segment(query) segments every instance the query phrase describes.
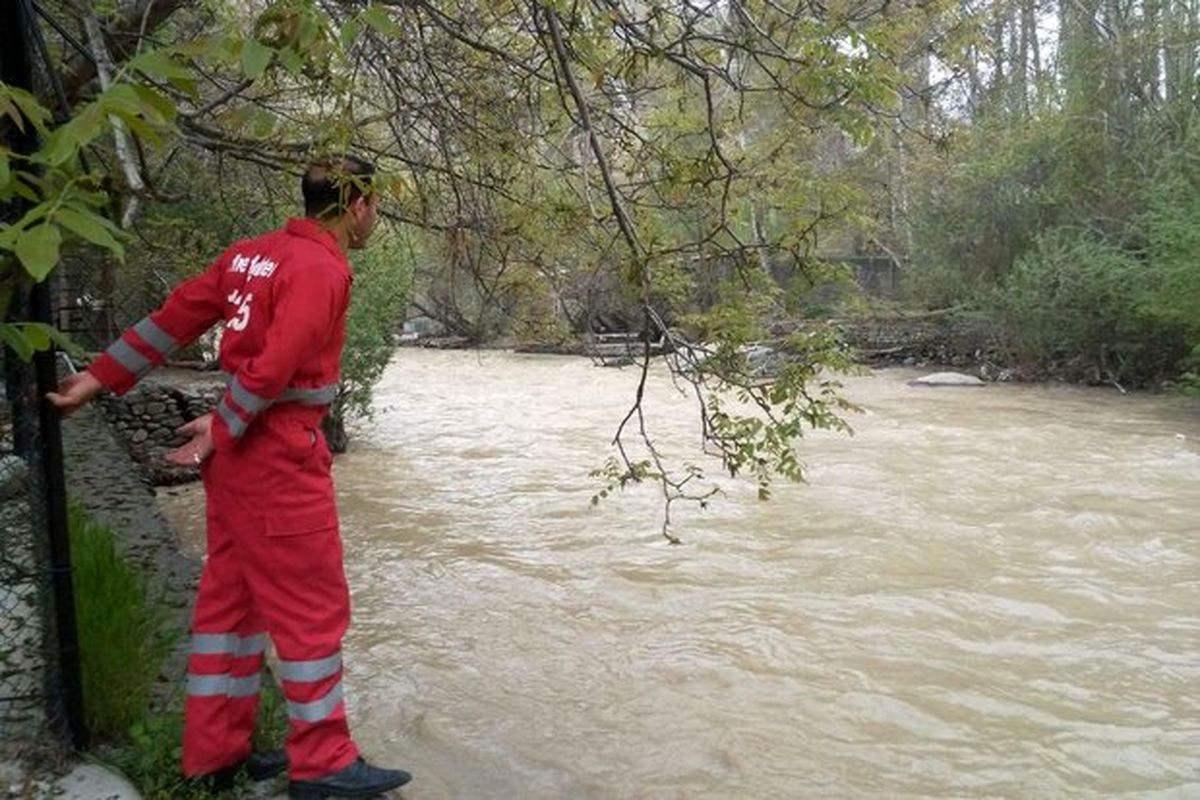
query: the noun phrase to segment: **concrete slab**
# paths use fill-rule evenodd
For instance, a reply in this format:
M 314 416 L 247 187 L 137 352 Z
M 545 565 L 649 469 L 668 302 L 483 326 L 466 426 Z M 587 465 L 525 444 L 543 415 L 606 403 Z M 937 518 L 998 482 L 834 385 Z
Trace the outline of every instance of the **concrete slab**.
M 71 770 L 68 774 L 57 781 L 56 785 L 61 792 L 55 796 L 67 800 L 141 800 L 141 795 L 124 777 L 104 767 L 93 764 L 80 764 Z

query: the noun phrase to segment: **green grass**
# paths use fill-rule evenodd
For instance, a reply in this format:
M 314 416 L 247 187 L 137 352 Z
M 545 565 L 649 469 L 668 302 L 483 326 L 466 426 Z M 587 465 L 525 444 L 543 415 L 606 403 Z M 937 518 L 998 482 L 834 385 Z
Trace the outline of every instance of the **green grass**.
M 207 790 L 188 784 L 182 774 L 181 766 L 183 719 L 182 711 L 177 710 L 170 713 L 147 718 L 138 722 L 130 729 L 128 738 L 122 746 L 109 749 L 103 756 L 103 760 L 123 773 L 138 789 L 145 800 L 198 800 L 212 796 Z M 254 741 L 255 750 L 282 748 L 287 726 L 286 707 L 277 684 L 271 680 L 264 680 Z M 248 793 L 249 785 L 244 783 L 225 793 L 225 797 L 241 797 Z
M 180 634 L 169 626 L 170 612 L 151 592 L 144 576 L 117 553 L 113 531 L 89 518 L 80 506 L 70 507 L 70 533 L 76 610 L 86 723 L 93 738 L 99 741 L 120 741 L 134 725 L 145 717 L 151 697 L 151 691 L 167 654 L 174 648 Z
M 253 739 L 253 748 L 260 751 L 283 748 L 288 726 L 286 703 L 278 683 L 264 675 L 255 733 Z

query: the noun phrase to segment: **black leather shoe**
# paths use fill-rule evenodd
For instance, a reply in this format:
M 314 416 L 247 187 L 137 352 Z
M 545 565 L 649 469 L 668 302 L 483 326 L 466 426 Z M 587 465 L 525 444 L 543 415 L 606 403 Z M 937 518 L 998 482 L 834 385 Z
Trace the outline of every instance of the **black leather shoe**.
M 289 761 L 286 752 L 282 749 L 254 752 L 244 761 L 245 771 L 251 780 L 257 782 L 270 779 L 286 771 L 289 765 Z
M 318 779 L 305 781 L 292 781 L 289 786 L 289 799 L 294 800 L 322 800 L 329 797 L 345 797 L 358 798 L 371 797 L 399 787 L 409 782 L 412 778 L 411 774 L 403 770 L 381 768 L 369 764 L 360 757 L 346 768 Z
M 213 793 L 225 792 L 233 789 L 240 775 L 244 773 L 253 781 L 263 781 L 280 774 L 288 768 L 288 759 L 284 750 L 272 750 L 261 752 L 253 752 L 248 757 L 217 771 L 192 778 L 189 783 Z

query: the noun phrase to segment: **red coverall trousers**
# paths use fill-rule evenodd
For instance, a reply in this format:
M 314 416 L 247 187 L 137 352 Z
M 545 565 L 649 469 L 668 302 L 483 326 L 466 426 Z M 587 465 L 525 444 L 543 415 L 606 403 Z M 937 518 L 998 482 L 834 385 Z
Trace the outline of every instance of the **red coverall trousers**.
M 292 219 L 283 229 L 232 245 L 208 270 L 178 287 L 161 308 L 129 329 L 89 369 L 106 387 L 121 394 L 153 367 L 217 322 L 225 323 L 219 362 L 228 374 L 228 388 L 214 412 L 212 433 L 215 451 L 202 467 L 207 499 L 207 555 L 194 614 L 188 670 L 182 770 L 193 777 L 227 767 L 249 754 L 257 707 L 263 655 L 268 635 L 275 644 L 290 724 L 286 743 L 292 779 L 307 780 L 341 770 L 359 755 L 349 735 L 343 698 L 341 643 L 350 616 L 328 449 L 318 423 L 337 391 L 351 277 L 349 266 L 335 238 L 312 219 Z
M 329 469 L 330 455 L 317 426 L 296 418 L 308 409 L 277 408 L 267 412 L 247 437 L 256 437 L 242 453 L 216 453 L 203 468 L 206 493 L 207 555 L 194 614 L 188 671 L 183 766 L 186 775 L 208 774 L 248 755 L 255 721 L 263 651 L 269 634 L 280 658 L 278 671 L 288 708 L 289 726 L 287 745 L 292 779 L 311 779 L 345 767 L 359 755 L 349 735 L 343 696 L 340 644 L 349 622 L 349 596 L 343 570 L 342 549 Z M 245 480 L 262 470 L 291 470 L 296 482 L 289 488 L 265 495 Z M 269 465 L 251 463 L 267 458 Z

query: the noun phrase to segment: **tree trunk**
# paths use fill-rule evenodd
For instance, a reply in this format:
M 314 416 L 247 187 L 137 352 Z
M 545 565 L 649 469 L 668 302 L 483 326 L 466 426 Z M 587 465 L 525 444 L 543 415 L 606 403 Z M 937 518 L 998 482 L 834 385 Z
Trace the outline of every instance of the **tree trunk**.
M 348 446 L 348 435 L 346 431 L 343 411 L 339 408 L 331 407 L 329 413 L 322 419 L 322 430 L 331 452 L 337 454 L 345 453 Z
M 1023 117 L 1030 117 L 1030 98 L 1029 61 L 1030 37 L 1036 38 L 1036 31 L 1032 26 L 1028 15 L 1029 5 L 1027 1 L 1022 7 L 1020 16 L 1014 19 L 1014 33 L 1016 52 L 1016 63 L 1014 69 L 1014 95 L 1016 102 L 1015 111 Z
M 1038 33 L 1036 9 L 1036 0 L 1026 0 L 1023 12 L 1025 17 L 1025 25 L 1032 56 L 1032 80 L 1037 108 L 1041 106 L 1044 100 L 1045 86 L 1043 81 L 1040 43 Z

